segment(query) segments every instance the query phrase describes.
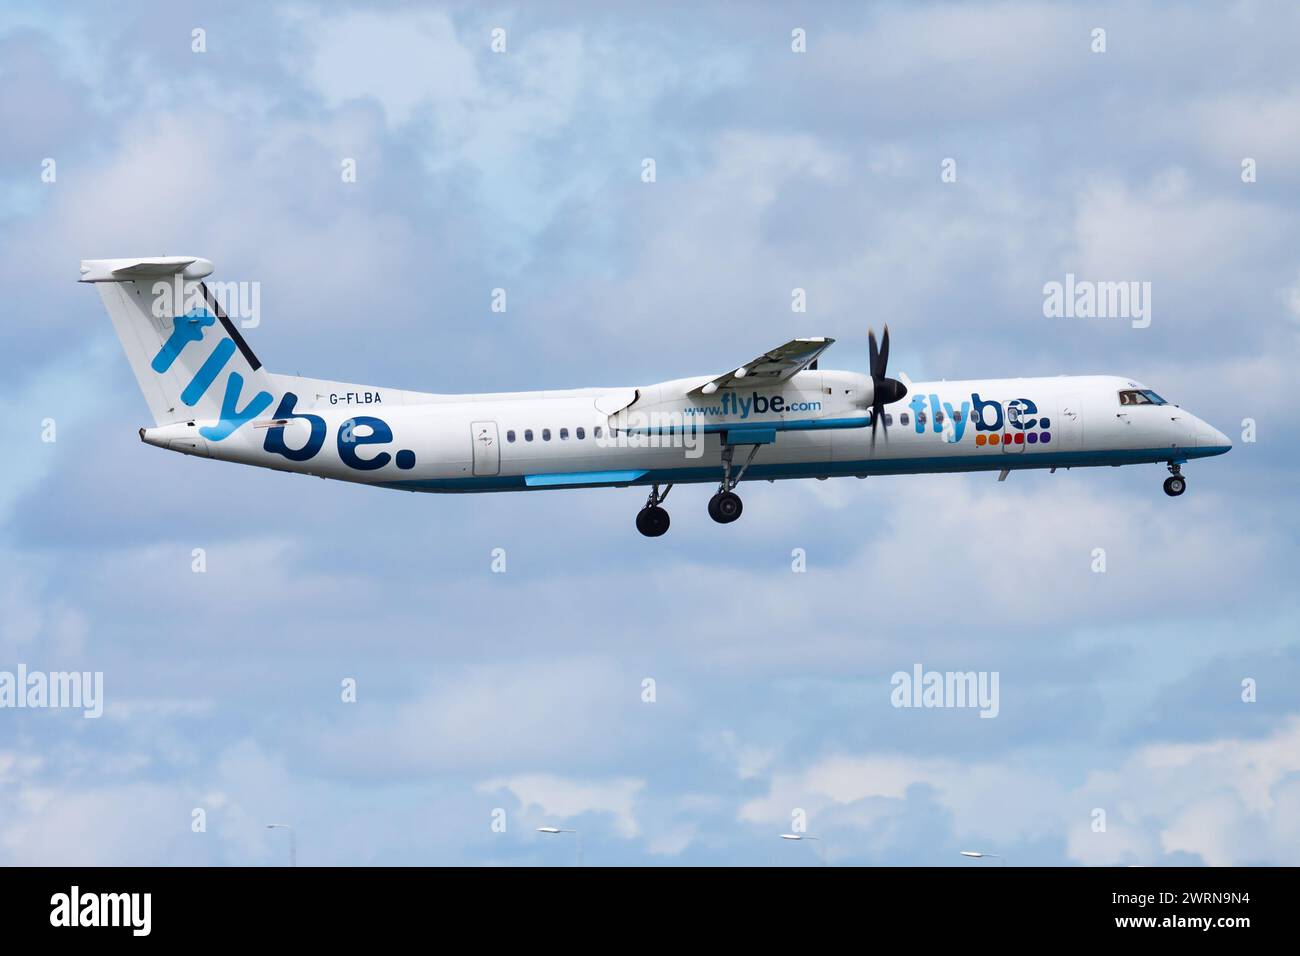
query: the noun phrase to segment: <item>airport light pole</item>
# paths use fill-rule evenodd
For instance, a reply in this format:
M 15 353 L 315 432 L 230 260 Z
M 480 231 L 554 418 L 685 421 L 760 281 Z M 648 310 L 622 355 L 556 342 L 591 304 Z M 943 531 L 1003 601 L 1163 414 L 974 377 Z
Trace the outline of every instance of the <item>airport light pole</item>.
M 826 843 L 818 837 L 805 834 L 786 833 L 781 835 L 781 839 L 792 841 L 812 841 L 818 844 L 819 853 L 822 866 L 827 866 Z
M 580 832 L 575 829 L 569 829 L 553 827 L 538 827 L 537 832 L 554 835 L 567 833 L 575 835 L 577 855 L 577 867 L 583 867 L 583 855 L 582 840 Z
M 283 829 L 289 831 L 289 867 L 296 867 L 296 833 L 292 825 L 277 823 L 265 825 L 267 829 Z
M 997 854 L 980 851 L 962 850 L 959 855 L 974 859 L 996 859 L 1000 866 L 1005 865 L 1005 858 Z

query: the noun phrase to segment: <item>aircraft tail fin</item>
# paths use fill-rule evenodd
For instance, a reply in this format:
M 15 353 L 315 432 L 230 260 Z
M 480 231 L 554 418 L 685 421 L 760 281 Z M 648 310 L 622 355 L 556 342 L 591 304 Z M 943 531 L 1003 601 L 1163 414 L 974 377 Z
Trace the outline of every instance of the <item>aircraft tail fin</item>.
M 157 426 L 196 419 L 214 423 L 201 430 L 208 439 L 220 441 L 245 421 L 263 414 L 272 402 L 275 385 L 203 279 L 212 273 L 212 262 L 194 257 L 155 257 L 151 258 L 82 260 L 80 281 L 96 284 Z

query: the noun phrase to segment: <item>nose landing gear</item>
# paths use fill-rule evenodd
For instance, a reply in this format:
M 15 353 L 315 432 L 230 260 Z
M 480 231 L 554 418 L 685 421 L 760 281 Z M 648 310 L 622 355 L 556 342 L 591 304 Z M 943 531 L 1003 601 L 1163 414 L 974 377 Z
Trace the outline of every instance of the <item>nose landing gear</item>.
M 1163 482 L 1163 489 L 1168 496 L 1175 497 L 1182 495 L 1186 489 L 1186 482 L 1181 473 L 1181 466 L 1177 463 L 1170 463 L 1168 467 L 1171 474 L 1172 475 Z

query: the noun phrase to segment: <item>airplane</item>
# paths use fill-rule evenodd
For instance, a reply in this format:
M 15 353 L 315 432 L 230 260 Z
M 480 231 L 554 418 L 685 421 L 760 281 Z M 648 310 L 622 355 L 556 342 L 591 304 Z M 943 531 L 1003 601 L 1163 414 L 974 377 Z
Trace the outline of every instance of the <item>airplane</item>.
M 1174 498 L 1186 491 L 1181 465 L 1231 450 L 1229 437 L 1134 379 L 1102 375 L 917 382 L 888 376 L 889 332 L 870 333 L 867 373 L 819 368 L 831 338 L 797 338 L 725 372 L 639 386 L 474 394 L 440 394 L 268 373 L 204 280 L 214 271 L 208 259 L 172 256 L 81 261 L 81 281 L 96 284 L 155 422 L 138 430 L 142 442 L 184 454 L 408 491 L 457 493 L 642 486 L 651 490 L 634 523 L 643 536 L 659 537 L 671 524 L 663 502 L 676 484 L 718 483 L 707 509 L 712 520 L 725 525 L 739 519 L 744 505 L 735 490 L 741 481 L 991 471 L 1003 482 L 1012 471 L 1164 463 L 1169 471 L 1163 490 Z

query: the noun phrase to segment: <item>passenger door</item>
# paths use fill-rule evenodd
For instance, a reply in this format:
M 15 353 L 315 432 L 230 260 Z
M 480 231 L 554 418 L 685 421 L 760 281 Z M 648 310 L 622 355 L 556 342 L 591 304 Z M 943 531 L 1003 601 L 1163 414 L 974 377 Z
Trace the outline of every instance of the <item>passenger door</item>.
M 500 454 L 497 423 L 493 421 L 471 422 L 471 436 L 473 448 L 473 474 L 477 476 L 488 476 L 500 474 Z
M 1052 433 L 1062 450 L 1079 450 L 1083 443 L 1083 428 L 1082 399 L 1076 395 L 1061 399 L 1060 410 L 1053 428 L 1046 430 Z

